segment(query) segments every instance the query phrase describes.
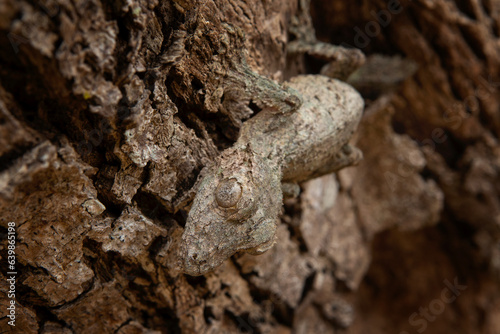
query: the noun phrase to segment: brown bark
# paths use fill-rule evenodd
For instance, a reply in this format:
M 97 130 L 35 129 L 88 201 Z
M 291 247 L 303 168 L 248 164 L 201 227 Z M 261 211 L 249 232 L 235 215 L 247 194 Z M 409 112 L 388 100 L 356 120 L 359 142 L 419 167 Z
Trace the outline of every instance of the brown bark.
M 355 140 L 366 156 L 358 166 L 303 183 L 300 198 L 286 200 L 275 247 L 258 257 L 239 253 L 212 273 L 196 278 L 178 273 L 175 247 L 182 233 L 193 195 L 192 188 L 202 167 L 235 142 L 242 123 L 258 111 L 253 96 L 239 95 L 245 88 L 245 74 L 248 69 L 278 81 L 303 72 L 318 73 L 324 62 L 308 55 L 287 55 L 287 44 L 299 35 L 296 28 L 310 22 L 301 9 L 308 1 L 151 1 L 108 2 L 96 0 L 23 1 L 7 0 L 0 4 L 0 332 L 39 333 L 292 333 L 355 333 L 416 332 L 424 328 L 429 332 L 496 333 L 500 331 L 499 251 L 500 197 L 500 93 L 500 4 L 492 0 L 404 0 L 398 8 L 392 0 L 312 1 L 311 12 L 318 40 L 357 47 L 367 54 L 401 55 L 419 64 L 416 73 L 402 83 L 385 86 L 383 69 L 365 93 L 367 107 Z M 9 326 L 8 239 L 8 222 L 16 222 L 16 327 Z M 451 289 L 452 284 L 465 285 L 465 290 Z

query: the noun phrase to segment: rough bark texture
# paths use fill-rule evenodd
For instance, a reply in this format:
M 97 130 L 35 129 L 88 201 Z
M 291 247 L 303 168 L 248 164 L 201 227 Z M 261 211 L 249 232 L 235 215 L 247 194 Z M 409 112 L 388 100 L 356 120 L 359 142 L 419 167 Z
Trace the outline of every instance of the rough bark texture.
M 235 255 L 214 272 L 195 278 L 178 273 L 175 246 L 182 234 L 193 195 L 192 188 L 201 169 L 234 143 L 242 123 L 256 113 L 267 92 L 254 85 L 254 72 L 279 81 L 303 72 L 319 73 L 324 61 L 307 54 L 287 54 L 287 44 L 300 36 L 296 27 L 310 22 L 303 10 L 308 1 L 193 1 L 5 0 L 0 3 L 0 328 L 2 332 L 37 333 L 415 333 L 500 333 L 500 111 L 500 2 L 492 0 L 313 1 L 310 8 L 319 41 L 355 46 L 367 54 L 400 55 L 417 63 L 418 71 L 399 85 L 386 85 L 383 69 L 375 66 L 380 82 L 358 84 L 367 105 L 355 142 L 366 158 L 358 166 L 303 183 L 300 198 L 286 200 L 276 246 L 261 256 Z M 9 221 L 16 222 L 16 327 L 8 326 L 7 238 Z

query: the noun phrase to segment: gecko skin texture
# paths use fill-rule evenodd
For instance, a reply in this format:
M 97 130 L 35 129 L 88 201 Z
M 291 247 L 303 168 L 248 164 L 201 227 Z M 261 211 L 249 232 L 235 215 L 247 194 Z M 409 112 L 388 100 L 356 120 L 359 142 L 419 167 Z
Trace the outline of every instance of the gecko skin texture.
M 361 160 L 361 152 L 347 144 L 358 124 L 364 107 L 363 100 L 357 91 L 346 83 L 320 75 L 304 75 L 292 78 L 287 85 L 301 97 L 302 105 L 295 110 L 282 113 L 267 107 L 243 124 L 238 141 L 230 148 L 222 152 L 215 162 L 202 170 L 199 186 L 187 220 L 180 247 L 183 271 L 190 275 L 197 276 L 212 271 L 228 258 L 237 252 L 244 251 L 253 254 L 263 253 L 273 246 L 282 206 L 282 183 L 296 183 L 338 170 Z

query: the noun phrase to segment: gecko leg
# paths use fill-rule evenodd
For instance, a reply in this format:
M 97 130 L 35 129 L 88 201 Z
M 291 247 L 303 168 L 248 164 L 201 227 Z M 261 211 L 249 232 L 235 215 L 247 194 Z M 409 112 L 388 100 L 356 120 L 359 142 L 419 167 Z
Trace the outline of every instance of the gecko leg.
M 356 147 L 349 144 L 345 144 L 340 151 L 335 157 L 335 158 L 330 166 L 332 172 L 337 171 L 346 167 L 357 165 L 363 158 L 363 154 L 361 150 Z
M 283 183 L 282 184 L 282 189 L 283 197 L 286 198 L 297 198 L 299 195 L 301 190 L 300 187 L 297 183 L 291 182 L 285 182 Z
M 357 165 L 363 158 L 363 154 L 361 150 L 356 147 L 349 144 L 345 144 L 339 152 L 334 156 L 330 162 L 323 167 L 316 171 L 313 177 L 317 177 L 323 175 L 331 173 L 336 172 L 346 167 Z

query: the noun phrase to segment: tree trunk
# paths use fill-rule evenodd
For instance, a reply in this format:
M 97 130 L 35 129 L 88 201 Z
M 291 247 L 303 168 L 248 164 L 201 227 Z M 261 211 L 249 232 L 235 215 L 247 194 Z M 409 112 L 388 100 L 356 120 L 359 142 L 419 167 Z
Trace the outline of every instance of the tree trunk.
M 400 0 L 312 1 L 302 0 L 249 1 L 229 0 L 116 1 L 6 0 L 0 3 L 0 324 L 0 332 L 39 333 L 417 333 L 500 333 L 500 144 L 500 2 L 492 0 Z M 360 165 L 302 183 L 300 197 L 285 200 L 275 246 L 262 255 L 236 254 L 213 272 L 195 278 L 179 272 L 177 246 L 184 228 L 201 170 L 235 142 L 242 124 L 262 109 L 257 99 L 268 93 L 258 85 L 249 89 L 255 79 L 282 81 L 302 73 L 318 74 L 326 61 L 305 52 L 290 52 L 289 43 L 302 37 L 358 49 L 367 56 L 366 72 L 348 80 L 364 95 L 366 108 L 353 142 L 365 153 Z M 419 66 L 415 74 L 399 76 L 393 60 L 377 67 L 377 55 L 396 56 Z M 269 81 L 267 89 L 279 91 L 280 87 Z

